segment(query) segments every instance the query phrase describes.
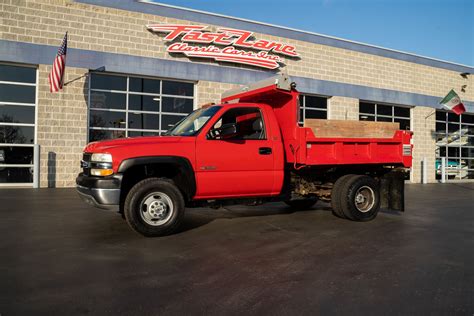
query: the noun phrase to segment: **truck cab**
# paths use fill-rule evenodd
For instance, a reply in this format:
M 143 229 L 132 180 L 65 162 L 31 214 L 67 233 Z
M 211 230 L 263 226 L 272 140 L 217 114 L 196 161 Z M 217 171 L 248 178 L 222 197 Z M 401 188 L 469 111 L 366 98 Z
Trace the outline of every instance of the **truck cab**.
M 397 131 L 388 139 L 325 137 L 317 137 L 310 128 L 298 126 L 298 93 L 286 74 L 224 93 L 220 104 L 200 108 L 178 123 L 163 136 L 120 139 L 91 143 L 86 146 L 81 163 L 83 170 L 76 179 L 77 191 L 84 201 L 99 208 L 116 210 L 123 215 L 132 229 L 145 236 L 159 236 L 172 233 L 180 226 L 186 207 L 207 206 L 219 206 L 234 203 L 261 203 L 269 201 L 283 201 L 294 208 L 309 208 L 319 199 L 332 203 L 335 215 L 352 220 L 369 220 L 374 218 L 381 206 L 403 211 L 403 173 L 411 164 L 411 132 Z

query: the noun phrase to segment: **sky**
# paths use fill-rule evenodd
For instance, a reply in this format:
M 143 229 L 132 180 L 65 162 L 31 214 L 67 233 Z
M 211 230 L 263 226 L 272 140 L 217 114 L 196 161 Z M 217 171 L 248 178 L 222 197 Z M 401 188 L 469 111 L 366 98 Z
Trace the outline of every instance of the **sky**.
M 466 65 L 474 67 L 474 0 L 287 0 L 239 0 L 235 1 L 221 0 L 155 0 L 158 2 L 258 21 L 317 33 L 397 50 Z

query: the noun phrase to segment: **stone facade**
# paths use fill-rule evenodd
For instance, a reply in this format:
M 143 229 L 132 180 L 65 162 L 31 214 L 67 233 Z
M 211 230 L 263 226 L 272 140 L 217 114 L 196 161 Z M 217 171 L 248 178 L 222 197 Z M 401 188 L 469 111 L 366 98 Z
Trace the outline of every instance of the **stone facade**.
M 358 120 L 359 110 L 359 99 L 351 98 L 334 96 L 328 99 L 328 119 L 341 120 Z
M 435 166 L 435 152 L 436 148 L 435 141 L 435 109 L 424 107 L 415 107 L 411 109 L 411 121 L 412 129 L 414 133 L 413 138 L 413 142 L 415 145 L 413 151 L 413 165 L 411 177 L 411 181 L 417 183 L 422 182 L 422 161 L 425 159 L 427 166 L 427 182 L 435 182 L 435 174 L 434 170 Z
M 80 3 L 68 0 L 1 0 L 0 5 L 0 32 L 2 40 L 47 45 L 58 47 L 67 29 L 69 33 L 69 48 L 155 58 L 167 60 L 177 60 L 188 63 L 194 63 L 184 56 L 171 56 L 165 51 L 166 47 L 162 37 L 147 31 L 144 25 L 152 23 L 191 23 L 189 21 Z M 460 89 L 462 85 L 474 86 L 474 75 L 464 80 L 458 72 L 350 50 L 264 34 L 255 33 L 255 37 L 296 45 L 300 59 L 284 58 L 288 75 L 432 96 L 441 98 L 452 88 Z M 47 79 L 51 65 L 39 65 L 37 141 L 41 146 L 41 186 L 67 187 L 74 185 L 74 179 L 79 170 L 81 152 L 87 140 L 87 121 L 88 69 L 67 67 L 65 82 L 75 80 L 67 85 L 61 93 L 50 94 Z M 434 182 L 435 144 L 433 136 L 435 119 L 432 108 L 413 107 L 411 119 L 415 145 L 412 181 L 420 182 L 421 177 L 420 160 L 427 156 L 429 166 L 434 166 L 428 171 L 429 182 Z M 334 95 L 328 101 L 328 119 L 358 120 L 358 99 Z M 219 101 L 222 92 L 238 85 L 221 80 L 214 82 L 200 80 L 197 84 L 196 103 L 201 104 Z M 470 88 L 460 96 L 465 100 L 474 100 L 474 89 Z M 256 70 L 251 67 L 231 65 L 235 67 Z M 216 64 L 209 61 L 199 60 L 204 64 Z M 219 27 L 215 25 L 210 29 Z
M 161 36 L 146 31 L 145 25 L 152 23 L 188 24 L 190 21 L 176 19 L 74 2 L 70 0 L 3 0 L 1 5 L 2 19 L 1 31 L 3 39 L 7 40 L 59 46 L 64 35 L 64 30 L 69 30 L 69 47 L 97 51 L 174 60 L 178 59 L 185 62 L 190 62 L 187 57 L 171 56 L 165 51 L 166 46 Z M 263 34 L 255 33 L 255 37 L 278 41 L 296 46 L 302 58 L 298 59 L 285 58 L 289 75 L 326 80 L 443 97 L 452 87 L 459 88 L 465 84 L 472 86 L 474 81 L 472 76 L 464 80 L 457 72 L 349 50 Z M 474 89 L 470 89 L 462 97 L 466 100 L 474 100 Z
M 41 145 L 40 166 L 40 187 L 68 187 L 74 185 L 76 176 L 80 171 L 79 163 L 82 158 L 82 150 L 86 144 L 87 124 L 88 69 L 67 68 L 65 83 L 75 80 L 64 87 L 62 93 L 50 93 L 47 78 L 52 66 L 39 65 L 39 73 L 37 119 L 37 143 Z

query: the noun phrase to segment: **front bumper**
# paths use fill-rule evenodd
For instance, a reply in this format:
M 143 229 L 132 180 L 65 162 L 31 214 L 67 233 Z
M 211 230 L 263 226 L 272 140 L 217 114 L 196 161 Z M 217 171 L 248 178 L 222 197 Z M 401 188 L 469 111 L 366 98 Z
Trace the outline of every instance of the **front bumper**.
M 98 177 L 85 175 L 81 172 L 76 179 L 76 190 L 83 201 L 98 208 L 115 211 L 119 211 L 120 197 L 120 189 L 122 177 L 121 175 L 116 175 L 108 177 Z

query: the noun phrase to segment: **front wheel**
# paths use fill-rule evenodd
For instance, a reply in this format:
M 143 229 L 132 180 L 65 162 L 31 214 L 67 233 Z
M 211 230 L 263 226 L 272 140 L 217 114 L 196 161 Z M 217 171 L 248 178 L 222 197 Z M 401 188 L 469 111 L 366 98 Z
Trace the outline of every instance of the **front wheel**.
M 184 216 L 185 205 L 183 196 L 173 182 L 167 179 L 155 178 L 149 178 L 136 183 L 129 192 L 125 200 L 124 209 L 124 215 L 129 226 L 135 231 L 147 237 L 151 237 L 169 235 L 177 230 Z

